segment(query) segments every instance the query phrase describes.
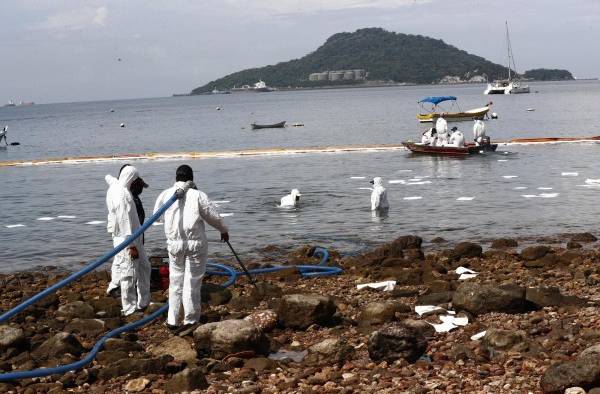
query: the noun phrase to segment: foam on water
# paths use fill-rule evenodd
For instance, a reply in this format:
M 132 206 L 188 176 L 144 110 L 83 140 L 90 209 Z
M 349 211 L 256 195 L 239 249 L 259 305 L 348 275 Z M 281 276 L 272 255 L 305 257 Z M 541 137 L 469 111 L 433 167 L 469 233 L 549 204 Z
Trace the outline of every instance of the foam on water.
M 523 190 L 527 189 L 527 187 L 521 186 L 517 186 L 519 187 L 514 187 L 513 190 Z
M 36 220 L 41 221 L 50 221 L 56 219 L 53 217 L 39 217 L 41 218 L 37 218 Z
M 526 195 L 522 195 L 522 197 L 527 198 L 536 198 L 539 196 L 535 195 L 528 194 Z
M 475 197 L 468 196 L 468 197 L 466 196 L 464 197 L 460 197 L 455 200 L 460 201 L 470 201 L 474 199 Z
M 544 198 L 554 198 L 558 196 L 560 194 L 558 193 L 541 193 L 539 196 L 539 197 Z
M 224 204 L 232 202 L 229 200 L 215 200 L 217 201 L 213 201 L 213 203 L 218 204 Z
M 105 223 L 105 221 L 97 220 L 93 221 L 86 222 L 86 224 L 91 225 L 97 225 Z
M 406 181 L 404 180 L 392 180 L 388 181 L 388 184 L 406 184 Z
M 58 215 L 57 218 L 64 219 L 72 219 L 76 218 L 76 216 L 70 215 Z
M 11 225 L 7 225 L 4 227 L 8 228 L 11 228 L 26 227 L 24 224 L 13 224 Z
M 577 172 L 563 172 L 562 171 L 561 176 L 577 176 L 580 174 Z
M 227 217 L 234 216 L 234 213 L 220 213 L 219 215 L 222 217 Z
M 366 190 L 373 191 L 373 189 L 371 188 L 365 187 L 361 187 L 357 189 L 360 190 Z
M 496 161 L 501 162 L 506 162 L 509 160 L 503 159 L 499 159 Z
M 536 189 L 541 190 L 553 190 L 553 188 L 551 187 L 539 187 Z
M 519 176 L 515 175 L 505 175 L 501 177 L 504 177 L 502 178 L 509 179 L 516 178 Z
M 411 196 L 407 197 L 404 197 L 403 200 L 417 200 L 422 199 L 422 196 Z
M 421 181 L 417 182 L 411 182 L 405 183 L 408 185 L 421 185 L 430 184 L 433 182 L 429 181 Z
M 364 176 L 351 176 L 350 179 L 360 180 L 361 179 L 366 179 L 366 177 Z

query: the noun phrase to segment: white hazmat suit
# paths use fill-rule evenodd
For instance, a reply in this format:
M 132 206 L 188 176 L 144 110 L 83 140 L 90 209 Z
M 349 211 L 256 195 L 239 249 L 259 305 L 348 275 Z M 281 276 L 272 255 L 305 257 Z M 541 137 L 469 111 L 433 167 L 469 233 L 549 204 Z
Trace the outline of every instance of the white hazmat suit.
M 120 286 L 121 290 L 122 311 L 124 315 L 129 315 L 140 309 L 146 308 L 150 301 L 150 264 L 145 252 L 141 236 L 131 243 L 129 247 L 123 250 L 114 257 L 111 272 L 112 276 L 108 291 Z M 115 248 L 140 227 L 139 219 L 133 197 L 129 189 L 132 183 L 139 177 L 137 169 L 132 166 L 126 166 L 122 171 L 118 179 L 109 176 L 105 178 L 110 187 L 107 192 L 106 201 L 108 210 L 107 225 L 108 232 L 112 234 L 113 244 Z M 131 245 L 138 250 L 138 257 L 134 260 L 130 254 Z
M 199 322 L 201 310 L 201 287 L 206 268 L 208 249 L 204 220 L 223 234 L 229 231 L 213 204 L 203 192 L 193 189 L 189 189 L 183 198 L 177 200 L 163 215 L 165 232 L 169 257 L 170 282 L 169 289 L 169 306 L 167 323 L 172 326 L 179 326 L 179 316 L 183 305 L 184 324 L 193 324 Z M 186 182 L 176 182 L 174 186 L 164 191 L 159 195 L 154 208 L 154 213 L 179 189 L 185 190 Z
M 484 122 L 480 120 L 476 120 L 474 123 L 473 127 L 473 131 L 474 139 L 477 145 L 481 145 L 484 137 L 486 136 L 485 133 L 485 126 Z
M 441 117 L 439 117 L 436 122 L 437 138 L 436 146 L 444 146 L 447 144 L 448 140 L 448 128 L 447 121 Z
M 292 189 L 290 194 L 285 196 L 281 198 L 280 205 L 280 207 L 295 207 L 299 201 L 301 195 L 298 189 Z
M 387 192 L 383 185 L 383 181 L 381 177 L 375 177 L 372 182 L 374 186 L 371 196 L 371 211 L 380 210 L 385 210 L 389 209 L 389 204 L 387 198 Z
M 465 145 L 465 139 L 463 133 L 457 130 L 455 131 L 454 131 L 450 137 L 448 145 L 450 146 L 459 147 L 464 147 Z

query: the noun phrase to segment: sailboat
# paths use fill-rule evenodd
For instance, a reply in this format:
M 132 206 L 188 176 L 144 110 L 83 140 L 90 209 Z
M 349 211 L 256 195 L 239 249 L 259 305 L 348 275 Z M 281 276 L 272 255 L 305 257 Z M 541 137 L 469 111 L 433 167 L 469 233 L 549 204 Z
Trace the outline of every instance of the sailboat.
M 530 93 L 530 87 L 527 85 L 521 85 L 520 81 L 512 78 L 511 71 L 511 65 L 514 69 L 516 75 L 516 67 L 508 30 L 508 24 L 506 21 L 506 34 L 507 46 L 508 62 L 507 66 L 508 70 L 508 80 L 499 80 L 488 84 L 484 94 L 511 94 Z

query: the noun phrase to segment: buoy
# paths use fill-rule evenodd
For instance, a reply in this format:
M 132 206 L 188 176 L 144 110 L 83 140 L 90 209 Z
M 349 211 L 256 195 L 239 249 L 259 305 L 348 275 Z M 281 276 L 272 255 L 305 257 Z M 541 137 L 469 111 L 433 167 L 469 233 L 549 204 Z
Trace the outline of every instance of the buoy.
M 220 105 L 219 107 L 218 105 L 216 108 L 217 111 L 220 111 L 221 109 Z
M 123 123 L 121 123 L 120 126 L 121 128 L 125 128 L 125 124 Z
M 18 142 L 11 142 L 10 145 L 13 146 L 18 146 L 21 144 Z
M 498 114 L 494 112 L 491 114 L 491 119 L 498 119 Z
M 527 112 L 531 112 L 535 111 L 535 108 L 527 108 L 526 110 Z
M 111 113 L 115 112 L 115 110 L 111 108 L 109 111 Z
M 303 127 L 304 125 L 304 124 L 300 122 L 296 122 L 291 125 L 294 127 Z

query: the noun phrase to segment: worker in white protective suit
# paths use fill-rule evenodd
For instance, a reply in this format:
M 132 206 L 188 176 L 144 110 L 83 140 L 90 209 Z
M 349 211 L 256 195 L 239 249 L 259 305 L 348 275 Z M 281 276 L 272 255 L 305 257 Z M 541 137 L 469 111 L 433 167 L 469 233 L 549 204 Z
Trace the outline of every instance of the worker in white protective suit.
M 121 289 L 122 312 L 127 317 L 137 311 L 144 311 L 150 301 L 150 265 L 143 246 L 142 235 L 133 241 L 130 245 L 116 255 L 113 261 L 112 276 L 108 291 L 109 295 L 117 285 Z M 137 184 L 145 184 L 139 176 L 136 168 L 132 166 L 124 166 L 116 182 L 107 176 L 106 180 L 109 185 L 106 200 L 108 210 L 107 227 L 108 232 L 112 234 L 114 247 L 118 246 L 128 237 L 139 229 L 140 223 L 134 198 L 131 192 L 132 188 L 137 188 Z
M 290 194 L 287 195 L 281 198 L 280 203 L 280 207 L 294 207 L 298 204 L 300 200 L 301 194 L 298 189 L 292 189 L 290 193 Z
M 479 146 L 483 144 L 483 140 L 486 136 L 485 131 L 485 125 L 483 121 L 481 120 L 477 120 L 474 122 L 473 129 L 474 140 L 476 144 L 477 145 Z
M 373 211 L 378 210 L 382 211 L 383 210 L 389 210 L 389 204 L 387 198 L 387 192 L 383 185 L 383 179 L 380 177 L 375 177 L 370 183 L 374 185 L 374 188 L 371 195 L 371 210 Z
M 437 137 L 436 146 L 445 146 L 448 142 L 449 135 L 448 134 L 448 128 L 447 121 L 441 117 L 439 117 L 436 122 Z
M 8 146 L 7 139 L 7 134 L 8 126 L 4 126 L 2 130 L 1 132 L 0 130 L 0 143 L 4 140 L 6 146 Z
M 425 145 L 429 145 L 434 146 L 437 139 L 437 131 L 435 127 L 433 127 L 424 132 L 422 135 L 421 143 Z
M 465 145 L 465 139 L 463 133 L 456 128 L 458 127 L 453 127 L 452 129 L 452 133 L 448 142 L 448 146 L 459 147 L 464 147 Z
M 193 325 L 199 322 L 201 311 L 201 287 L 206 268 L 208 248 L 204 221 L 221 232 L 221 240 L 225 242 L 229 240 L 228 229 L 212 202 L 208 198 L 206 194 L 196 189 L 193 183 L 193 171 L 188 165 L 182 165 L 176 169 L 176 182 L 172 187 L 162 192 L 157 199 L 154 209 L 156 213 L 179 189 L 183 190 L 181 197 L 170 207 L 166 210 L 161 219 L 164 220 L 164 229 L 167 240 L 167 248 L 169 256 L 169 305 L 167 321 L 167 328 L 174 330 L 180 326 L 180 313 L 183 306 L 183 321 L 184 327 Z

